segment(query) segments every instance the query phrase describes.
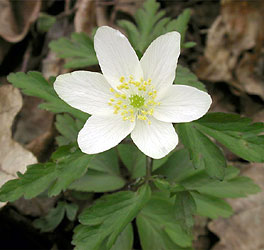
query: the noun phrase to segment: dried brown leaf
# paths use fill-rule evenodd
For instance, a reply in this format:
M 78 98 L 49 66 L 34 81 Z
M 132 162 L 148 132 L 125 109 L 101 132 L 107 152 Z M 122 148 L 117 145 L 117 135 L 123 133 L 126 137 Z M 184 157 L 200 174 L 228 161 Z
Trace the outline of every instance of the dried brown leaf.
M 18 172 L 24 173 L 26 169 L 26 166 L 37 162 L 37 160 L 33 154 L 25 149 L 18 143 L 12 140 L 12 132 L 11 130 L 14 119 L 16 115 L 22 107 L 22 97 L 19 91 L 15 88 L 10 85 L 5 85 L 0 88 L 0 128 L 1 126 L 0 135 L 0 187 L 6 182 L 17 177 L 16 173 Z M 0 207 L 4 205 L 3 203 L 0 203 Z
M 264 8 L 264 1 L 246 1 L 226 0 L 222 2 L 221 13 L 216 19 L 209 31 L 207 39 L 207 43 L 204 55 L 201 59 L 196 72 L 201 79 L 215 82 L 220 81 L 225 81 L 241 91 L 261 96 L 264 100 L 264 80 L 262 64 L 264 57 L 263 53 L 264 35 L 264 30 L 258 27 L 263 27 L 264 23 L 264 18 L 263 14 Z
M 29 29 L 31 24 L 37 19 L 41 6 L 41 0 L 14 1 L 10 0 L 0 0 L 0 36 L 6 40 L 10 42 L 16 42 L 20 41 L 24 38 L 27 33 Z
M 220 242 L 216 244 L 213 248 L 213 250 L 259 250 L 264 249 L 264 237 L 263 239 L 264 231 L 263 223 L 264 219 L 264 191 L 255 195 L 252 195 L 246 198 L 232 199 L 228 200 L 229 204 L 233 207 L 234 212 L 233 216 L 227 219 L 220 219 L 213 221 L 209 223 L 209 229 L 215 233 L 220 238 Z M 243 175 L 249 176 L 251 178 L 264 190 L 264 164 L 251 164 L 243 171 Z

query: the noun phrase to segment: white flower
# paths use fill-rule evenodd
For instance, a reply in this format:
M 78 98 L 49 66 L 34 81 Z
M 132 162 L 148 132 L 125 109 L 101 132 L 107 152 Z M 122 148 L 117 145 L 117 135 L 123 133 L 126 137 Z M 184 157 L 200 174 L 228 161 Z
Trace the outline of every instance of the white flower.
M 172 124 L 193 121 L 203 116 L 208 110 L 211 104 L 211 99 L 208 94 L 192 87 L 181 85 L 172 85 L 175 77 L 175 72 L 180 51 L 180 34 L 176 32 L 171 32 L 159 37 L 151 43 L 140 61 L 128 40 L 121 32 L 106 26 L 99 27 L 94 38 L 94 45 L 97 57 L 103 74 L 86 71 L 77 71 L 58 76 L 54 84 L 55 92 L 68 104 L 92 115 L 87 121 L 78 136 L 78 143 L 80 148 L 84 153 L 93 154 L 105 151 L 117 145 L 127 136 L 131 133 L 131 138 L 140 150 L 146 155 L 156 159 L 162 158 L 175 148 L 178 143 L 178 137 Z

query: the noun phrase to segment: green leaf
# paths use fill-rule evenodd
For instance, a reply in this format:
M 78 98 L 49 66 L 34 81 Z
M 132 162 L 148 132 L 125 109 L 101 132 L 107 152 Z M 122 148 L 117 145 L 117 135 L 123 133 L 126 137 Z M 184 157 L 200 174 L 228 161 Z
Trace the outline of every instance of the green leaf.
M 196 126 L 192 123 L 186 123 L 184 124 L 178 124 L 178 130 L 181 141 L 188 150 L 190 155 L 190 159 L 191 159 L 195 168 L 201 169 L 205 168 L 207 172 L 211 177 L 223 180 L 226 166 L 226 161 L 224 156 L 221 150 L 207 137 L 194 127 Z
M 144 175 L 146 171 L 146 156 L 140 151 L 138 149 L 135 145 L 125 144 L 119 144 L 117 148 L 118 150 L 119 155 L 122 161 L 126 167 L 129 171 L 132 179 L 138 178 L 139 177 L 144 176 Z
M 164 191 L 170 191 L 171 185 L 167 180 L 161 179 L 154 179 L 153 182 L 154 184 L 159 190 Z
M 39 13 L 39 16 L 37 20 L 37 30 L 41 32 L 47 32 L 53 25 L 56 21 L 56 18 L 53 16 L 49 15 L 45 13 Z
M 89 161 L 93 158 L 93 155 L 87 155 L 82 153 L 78 150 L 73 151 L 71 147 L 65 147 L 59 150 L 64 152 L 57 153 L 52 157 L 55 162 L 41 163 L 29 166 L 24 174 L 20 174 L 18 179 L 16 179 L 9 181 L 2 186 L 0 190 L 0 200 L 5 201 L 12 201 L 16 200 L 22 196 L 28 199 L 35 197 L 49 188 L 48 192 L 49 196 L 53 196 L 59 194 L 63 190 L 64 190 L 74 181 L 84 175 L 89 165 Z
M 183 249 L 191 249 L 192 239 L 181 227 L 177 222 L 175 216 L 173 208 L 173 201 L 164 197 L 153 197 L 145 207 L 141 211 L 138 215 L 136 220 L 141 244 L 143 250 L 147 250 L 176 249 L 178 250 Z
M 264 136 L 259 134 L 264 132 L 264 123 L 252 123 L 251 119 L 247 118 L 243 118 L 238 115 L 234 114 L 214 113 L 210 113 L 195 122 L 197 129 L 216 139 L 216 140 L 222 144 L 235 154 L 248 161 L 255 162 L 264 162 Z
M 62 202 L 58 202 L 57 206 L 54 208 L 52 208 L 46 216 L 35 220 L 33 222 L 34 227 L 35 227 L 41 230 L 41 232 L 48 232 L 52 231 L 60 224 L 64 217 L 66 211 L 67 218 L 72 222 L 75 218 L 77 213 L 78 207 L 76 204 L 72 203 Z
M 50 43 L 49 46 L 52 51 L 56 52 L 59 57 L 68 59 L 68 62 L 63 66 L 66 68 L 78 68 L 90 66 L 99 64 L 94 50 L 93 43 L 93 41 L 87 34 L 83 33 L 72 33 L 71 38 L 71 39 L 64 38 L 64 37 Z
M 2 186 L 0 190 L 0 201 L 14 201 L 24 195 L 25 198 L 28 199 L 35 197 L 47 189 L 51 183 L 55 180 L 57 176 L 57 172 L 53 163 L 49 163 L 45 164 L 37 164 L 28 166 L 25 174 L 18 176 L 20 178 L 9 181 Z
M 187 42 L 183 44 L 183 48 L 187 48 L 185 49 L 191 48 L 196 46 L 196 42 Z
M 129 223 L 123 231 L 118 237 L 115 243 L 111 249 L 112 250 L 132 250 L 133 246 L 134 235 L 133 234 L 133 229 L 131 223 Z
M 65 206 L 66 214 L 67 218 L 71 221 L 74 221 L 76 217 L 78 210 L 78 205 L 74 203 L 66 203 Z
M 9 74 L 7 78 L 9 82 L 10 82 L 16 87 L 20 88 L 25 95 L 33 96 L 38 97 L 46 101 L 46 102 L 39 105 L 39 107 L 55 113 L 67 112 L 71 114 L 75 117 L 85 122 L 88 118 L 88 114 L 81 111 L 73 108 L 60 99 L 55 92 L 52 85 L 47 81 L 45 79 L 39 72 L 35 72 L 31 71 L 26 74 L 21 72 Z
M 106 172 L 102 172 L 93 170 L 89 170 L 83 177 L 77 180 L 69 186 L 69 189 L 86 192 L 108 192 L 117 190 L 123 187 L 126 183 L 124 179 L 120 176 L 110 174 Z
M 178 184 L 172 184 L 167 181 L 167 180 L 155 178 L 153 181 L 154 184 L 159 190 L 172 193 L 171 195 L 173 195 L 178 192 L 184 191 L 185 189 L 184 187 Z
M 90 161 L 89 165 L 89 169 L 85 175 L 81 178 L 72 183 L 69 188 L 79 191 L 92 192 L 102 192 L 113 191 L 121 188 L 126 184 L 125 180 L 121 177 L 118 161 L 118 157 L 117 153 L 115 149 L 111 149 L 111 150 L 98 154 Z
M 176 77 L 174 81 L 174 84 L 186 85 L 197 88 L 202 91 L 208 92 L 207 91 L 205 85 L 201 82 L 198 79 L 195 74 L 190 71 L 189 69 L 178 64 L 176 70 Z
M 83 212 L 80 217 L 80 221 L 82 225 L 78 226 L 74 231 L 73 244 L 76 245 L 76 249 L 81 249 L 98 250 L 102 249 L 102 245 L 106 245 L 106 249 L 110 249 L 116 241 L 117 238 L 125 228 L 137 215 L 142 208 L 148 201 L 150 199 L 151 191 L 149 186 L 143 185 L 137 192 L 125 191 L 104 196 L 98 200 L 97 200 L 95 204 Z
M 64 115 L 56 115 L 56 119 L 55 126 L 61 135 L 56 137 L 56 140 L 59 146 L 67 145 L 71 143 L 73 143 L 77 141 L 77 137 L 80 130 L 83 126 L 85 124 L 79 120 L 74 120 L 71 116 L 67 114 L 62 114 Z
M 191 10 L 189 9 L 185 9 L 182 14 L 179 15 L 177 19 L 170 22 L 167 26 L 166 32 L 172 31 L 176 30 L 177 31 L 181 34 L 181 44 L 183 44 L 185 40 L 185 36 L 188 26 L 189 21 L 191 16 Z
M 153 173 L 159 175 L 165 176 L 172 186 L 170 188 L 174 186 L 180 188 L 181 186 L 190 191 L 196 190 L 201 193 L 215 197 L 226 198 L 244 197 L 250 194 L 254 194 L 260 191 L 260 189 L 250 178 L 242 176 L 238 176 L 239 170 L 232 166 L 228 166 L 225 170 L 225 176 L 223 181 L 219 181 L 218 179 L 211 178 L 204 169 L 194 169 L 186 149 L 182 149 L 174 152 L 169 158 L 167 162 L 160 168 Z M 173 192 L 173 189 L 170 191 Z
M 117 148 L 118 150 L 119 155 L 122 161 L 126 167 L 129 171 L 132 179 L 138 178 L 144 176 L 146 172 L 146 156 L 133 144 L 134 145 L 126 144 L 119 144 Z M 155 158 L 153 161 L 153 171 L 157 169 L 163 165 L 168 159 L 169 155 L 161 159 L 156 160 Z
M 173 20 L 172 21 L 169 17 L 165 17 L 165 11 L 160 10 L 160 5 L 157 1 L 153 0 L 148 0 L 144 2 L 144 3 L 142 8 L 138 9 L 134 16 L 135 24 L 129 21 L 125 20 L 119 20 L 117 24 L 125 30 L 129 40 L 135 50 L 140 52 L 142 55 L 146 49 L 150 44 L 153 40 L 159 36 L 171 31 L 177 31 L 181 33 L 181 37 L 182 45 L 185 38 L 185 35 L 190 17 L 190 10 L 186 9 L 177 19 Z
M 162 175 L 166 177 L 169 182 L 174 183 L 172 182 L 180 183 L 180 182 L 188 177 L 200 172 L 202 170 L 196 169 L 194 168 L 189 156 L 187 149 L 182 149 L 174 152 L 171 155 L 165 164 L 154 172 L 155 175 Z
M 197 213 L 202 216 L 208 217 L 212 219 L 216 219 L 220 216 L 226 218 L 232 215 L 233 211 L 232 212 L 232 207 L 225 201 L 222 199 L 207 195 L 203 194 L 200 194 L 196 192 L 191 192 L 192 195 L 195 201 L 197 209 Z
M 206 182 L 200 177 L 198 181 L 196 176 L 196 183 L 194 177 L 186 180 L 181 184 L 186 188 L 192 190 L 196 190 L 201 193 L 215 197 L 224 198 L 230 198 L 245 197 L 250 194 L 254 194 L 261 191 L 260 187 L 253 182 L 250 178 L 243 176 L 239 176 L 229 180 L 220 181 L 214 180 L 209 181 L 207 180 Z
M 76 153 L 73 153 L 71 157 L 64 162 L 57 164 L 56 167 L 57 177 L 54 183 L 50 187 L 48 192 L 49 196 L 54 196 L 59 194 L 62 190 L 66 190 L 70 185 L 72 183 L 76 180 L 77 180 L 84 175 L 87 170 L 90 160 L 95 156 L 91 155 L 87 155 L 77 151 Z
M 191 235 L 191 230 L 194 224 L 194 221 L 193 216 L 196 212 L 196 206 L 195 201 L 190 192 L 186 191 L 182 191 L 184 192 L 178 192 L 176 195 L 174 206 L 174 210 L 175 216 L 177 220 L 181 226 L 187 233 Z
M 51 209 L 48 214 L 44 217 L 37 219 L 33 221 L 33 226 L 41 230 L 41 232 L 48 232 L 52 231 L 60 224 L 63 219 L 65 214 L 65 210 L 66 202 L 58 202 L 56 208 Z

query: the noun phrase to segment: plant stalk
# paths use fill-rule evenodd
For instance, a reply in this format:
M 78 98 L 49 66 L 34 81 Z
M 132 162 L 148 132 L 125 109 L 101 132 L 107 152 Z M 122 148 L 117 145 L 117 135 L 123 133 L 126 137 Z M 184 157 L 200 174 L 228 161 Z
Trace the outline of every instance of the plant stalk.
M 147 156 L 146 159 L 146 182 L 150 182 L 149 181 L 151 178 L 153 164 L 153 160 L 152 158 Z

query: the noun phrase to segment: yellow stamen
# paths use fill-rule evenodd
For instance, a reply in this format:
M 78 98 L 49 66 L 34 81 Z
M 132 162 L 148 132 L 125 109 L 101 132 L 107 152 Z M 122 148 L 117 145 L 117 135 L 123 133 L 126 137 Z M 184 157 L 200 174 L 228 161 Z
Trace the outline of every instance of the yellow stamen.
M 155 100 L 157 96 L 157 92 L 154 87 L 151 83 L 151 79 L 145 80 L 142 77 L 138 80 L 131 75 L 127 77 L 121 76 L 119 80 L 120 84 L 116 87 L 121 92 L 117 92 L 114 88 L 110 88 L 110 92 L 112 92 L 114 97 L 109 99 L 108 105 L 113 107 L 113 114 L 120 114 L 123 120 L 133 122 L 137 119 L 144 121 L 146 121 L 150 126 L 151 122 L 149 117 L 153 115 L 155 106 L 160 105 L 160 102 L 156 102 Z M 121 93 L 125 90 L 129 90 L 124 93 Z

